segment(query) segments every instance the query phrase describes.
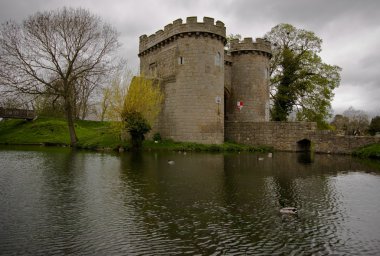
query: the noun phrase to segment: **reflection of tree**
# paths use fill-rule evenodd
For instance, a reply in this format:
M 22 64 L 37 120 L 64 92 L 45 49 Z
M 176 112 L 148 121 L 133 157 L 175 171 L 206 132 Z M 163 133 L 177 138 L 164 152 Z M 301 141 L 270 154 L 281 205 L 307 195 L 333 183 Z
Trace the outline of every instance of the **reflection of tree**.
M 44 213 L 47 223 L 39 228 L 46 229 L 43 232 L 44 236 L 48 236 L 50 243 L 63 244 L 65 249 L 59 249 L 60 253 L 74 253 L 75 251 L 72 245 L 77 244 L 82 242 L 82 236 L 88 227 L 88 223 L 83 218 L 82 214 L 84 210 L 85 200 L 82 193 L 79 188 L 83 185 L 81 180 L 83 173 L 84 155 L 79 153 L 74 150 L 58 150 L 54 152 L 49 151 L 41 157 L 44 161 L 42 195 L 45 208 Z
M 141 233 L 145 236 L 146 244 L 152 252 L 161 247 L 174 249 L 180 247 L 184 250 L 192 250 L 198 246 L 200 252 L 206 253 L 211 251 L 204 251 L 198 244 L 201 239 L 210 235 L 208 227 L 211 219 L 215 220 L 215 211 L 210 210 L 216 202 L 220 201 L 220 194 L 223 165 L 223 155 L 215 155 L 190 153 L 186 155 L 168 152 L 145 153 L 139 155 L 138 153 L 127 154 L 122 157 L 120 172 L 122 181 L 126 184 L 126 193 L 132 191 L 129 197 L 125 197 L 125 204 L 132 204 L 136 212 L 141 228 Z M 175 165 L 168 165 L 168 159 L 175 161 Z

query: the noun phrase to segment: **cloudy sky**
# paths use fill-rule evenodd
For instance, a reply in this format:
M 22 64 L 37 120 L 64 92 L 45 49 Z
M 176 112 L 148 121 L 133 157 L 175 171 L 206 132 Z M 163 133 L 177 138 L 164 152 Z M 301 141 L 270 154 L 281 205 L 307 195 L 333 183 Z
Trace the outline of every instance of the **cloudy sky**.
M 340 113 L 351 106 L 367 111 L 371 115 L 380 113 L 380 0 L 212 0 L 68 0 L 0 0 L 0 23 L 10 19 L 20 21 L 37 11 L 54 9 L 65 6 L 78 7 L 83 7 L 98 15 L 108 22 L 114 25 L 120 33 L 120 40 L 123 45 L 119 53 L 128 60 L 131 67 L 137 70 L 138 63 L 138 37 L 143 34 L 152 34 L 177 18 L 185 19 L 189 16 L 197 16 L 200 22 L 203 16 L 213 17 L 224 22 L 227 28 L 227 33 L 240 34 L 244 37 L 261 37 L 274 26 L 280 23 L 289 23 L 299 28 L 314 31 L 323 41 L 321 56 L 326 63 L 337 65 L 343 68 L 341 85 L 335 92 L 335 97 L 332 104 L 335 114 Z

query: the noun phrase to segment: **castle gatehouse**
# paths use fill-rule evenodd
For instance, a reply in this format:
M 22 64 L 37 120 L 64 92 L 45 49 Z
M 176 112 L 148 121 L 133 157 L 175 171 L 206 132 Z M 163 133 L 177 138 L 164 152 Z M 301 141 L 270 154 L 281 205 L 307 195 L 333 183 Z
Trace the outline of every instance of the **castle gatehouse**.
M 268 41 L 258 38 L 254 41 L 250 38 L 245 38 L 241 41 L 232 39 L 228 50 L 224 49 L 227 43 L 226 34 L 226 28 L 223 22 L 204 16 L 203 22 L 198 22 L 196 17 L 188 17 L 184 23 L 181 18 L 165 26 L 163 30 L 159 30 L 154 34 L 149 36 L 145 35 L 140 36 L 139 49 L 140 71 L 143 76 L 159 79 L 165 98 L 155 130 L 160 133 L 162 137 L 180 141 L 189 141 L 201 143 L 214 143 L 219 144 L 224 142 L 225 121 L 269 121 L 269 61 L 271 57 L 271 46 Z

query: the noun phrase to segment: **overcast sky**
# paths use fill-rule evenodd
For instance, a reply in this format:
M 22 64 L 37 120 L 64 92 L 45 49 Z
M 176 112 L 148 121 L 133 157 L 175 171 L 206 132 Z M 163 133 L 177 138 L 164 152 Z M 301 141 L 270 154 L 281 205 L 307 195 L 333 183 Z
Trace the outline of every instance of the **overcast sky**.
M 361 109 L 372 115 L 380 113 L 380 0 L 211 0 L 169 0 L 165 1 L 155 0 L 0 0 L 0 23 L 10 19 L 21 21 L 37 11 L 54 9 L 65 6 L 76 7 L 83 7 L 98 15 L 106 21 L 114 25 L 120 33 L 120 39 L 122 46 L 120 54 L 128 60 L 130 66 L 136 70 L 139 62 L 137 55 L 138 51 L 138 37 L 143 34 L 152 34 L 177 18 L 185 19 L 189 16 L 198 16 L 198 21 L 202 21 L 203 16 L 212 17 L 225 23 L 227 30 L 227 34 L 240 34 L 244 37 L 261 37 L 274 26 L 280 23 L 289 23 L 299 28 L 314 31 L 323 41 L 321 56 L 325 63 L 339 66 L 343 68 L 341 75 L 342 79 L 340 87 L 335 90 L 335 97 L 332 103 L 334 114 L 340 113 L 351 106 L 357 109 Z

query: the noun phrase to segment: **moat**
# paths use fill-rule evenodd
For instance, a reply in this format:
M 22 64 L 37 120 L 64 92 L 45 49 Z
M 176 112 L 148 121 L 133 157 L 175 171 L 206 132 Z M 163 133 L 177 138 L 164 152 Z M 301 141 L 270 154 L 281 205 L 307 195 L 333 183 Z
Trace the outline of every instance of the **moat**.
M 172 255 L 176 254 L 229 255 L 328 255 L 378 255 L 380 251 L 380 224 L 379 220 L 380 204 L 380 162 L 364 162 L 348 156 L 332 155 L 310 155 L 291 153 L 275 153 L 272 158 L 265 154 L 240 153 L 226 154 L 163 152 L 124 153 L 120 154 L 77 151 L 61 148 L 27 147 L 9 147 L 1 146 L 0 154 L 0 255 Z M 297 207 L 299 215 L 284 215 L 278 211 L 285 206 Z M 167 164 L 170 159 L 175 164 Z

